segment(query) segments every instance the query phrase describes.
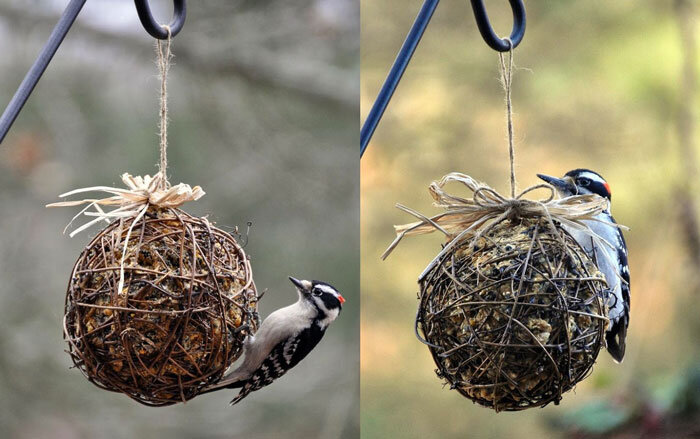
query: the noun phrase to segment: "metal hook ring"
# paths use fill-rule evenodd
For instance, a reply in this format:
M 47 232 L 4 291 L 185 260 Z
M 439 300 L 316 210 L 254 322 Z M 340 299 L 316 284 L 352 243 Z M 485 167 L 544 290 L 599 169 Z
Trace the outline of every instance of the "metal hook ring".
M 511 50 L 511 44 L 513 49 L 519 45 L 523 38 L 525 32 L 526 22 L 526 17 L 525 8 L 522 0 L 509 0 L 513 14 L 513 18 L 514 22 L 512 31 L 509 38 L 510 44 L 506 39 L 502 39 L 496 34 L 491 25 L 484 5 L 483 0 L 471 0 L 471 3 L 479 30 L 485 42 L 493 49 L 499 52 L 507 52 Z
M 186 5 L 185 0 L 174 0 L 174 17 L 169 25 L 170 29 L 170 36 L 164 27 L 155 21 L 150 8 L 148 0 L 134 0 L 138 15 L 141 22 L 146 31 L 153 37 L 157 39 L 164 40 L 177 35 L 181 30 L 184 24 L 186 17 Z

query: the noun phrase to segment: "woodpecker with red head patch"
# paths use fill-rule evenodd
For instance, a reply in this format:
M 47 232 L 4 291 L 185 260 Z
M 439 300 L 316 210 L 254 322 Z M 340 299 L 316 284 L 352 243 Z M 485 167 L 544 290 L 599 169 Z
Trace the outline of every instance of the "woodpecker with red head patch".
M 268 385 L 283 375 L 307 356 L 320 341 L 329 325 L 337 318 L 345 300 L 341 294 L 332 286 L 326 282 L 301 280 L 290 277 L 291 282 L 295 285 L 299 298 L 295 303 L 271 313 L 263 322 L 259 329 L 254 335 L 247 338 L 244 346 L 245 356 L 243 363 L 231 373 L 225 376 L 221 381 L 206 388 L 200 393 L 206 393 L 226 388 L 241 388 L 238 396 L 231 401 L 232 405 L 238 403 L 250 393 Z
M 625 352 L 626 345 L 625 341 L 629 321 L 630 299 L 630 279 L 627 247 L 622 233 L 610 212 L 611 190 L 609 185 L 601 175 L 588 169 L 576 169 L 566 173 L 563 178 L 559 178 L 538 174 L 538 177 L 553 186 L 562 197 L 580 194 L 594 194 L 608 199 L 608 207 L 595 218 L 600 221 L 584 221 L 596 234 L 613 246 L 594 246 L 591 237 L 582 232 L 564 227 L 584 249 L 597 263 L 599 270 L 604 274 L 608 287 L 608 303 L 610 324 L 606 333 L 607 350 L 616 362 L 622 362 Z

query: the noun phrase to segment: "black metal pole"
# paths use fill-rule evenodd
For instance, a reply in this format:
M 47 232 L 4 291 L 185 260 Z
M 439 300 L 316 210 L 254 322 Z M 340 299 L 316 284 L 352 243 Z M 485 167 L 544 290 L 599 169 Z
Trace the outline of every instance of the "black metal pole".
M 86 2 L 86 0 L 71 0 L 51 34 L 46 44 L 35 62 L 25 77 L 17 91 L 0 118 L 0 144 L 2 142 L 48 65 Z
M 423 5 L 401 48 L 393 65 L 373 105 L 361 130 L 361 158 L 364 153 L 373 134 L 405 70 L 408 65 L 415 50 L 440 0 L 425 0 Z

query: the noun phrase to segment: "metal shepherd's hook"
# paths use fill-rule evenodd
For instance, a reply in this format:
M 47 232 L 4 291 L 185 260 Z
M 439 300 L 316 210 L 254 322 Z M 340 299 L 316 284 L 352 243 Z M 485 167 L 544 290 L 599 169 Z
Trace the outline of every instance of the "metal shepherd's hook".
M 423 5 L 401 48 L 393 65 L 379 93 L 361 130 L 361 156 L 363 155 L 374 133 L 413 54 L 440 0 L 425 0 Z M 470 0 L 479 31 L 487 44 L 493 49 L 500 52 L 510 51 L 510 43 L 506 40 L 499 38 L 491 26 L 484 4 L 482 0 Z M 521 42 L 525 32 L 526 20 L 525 8 L 522 0 L 509 0 L 512 9 L 514 22 L 512 31 L 509 38 L 512 43 L 513 48 L 517 47 Z
M 141 22 L 146 31 L 155 38 L 163 40 L 168 38 L 168 32 L 164 27 L 156 22 L 151 12 L 148 0 L 135 0 L 135 5 Z M 186 5 L 185 0 L 174 0 L 174 16 L 169 26 L 171 30 L 171 37 L 176 36 L 181 30 L 184 25 L 186 17 Z
M 26 75 L 15 94 L 0 118 L 0 144 L 2 142 L 46 69 L 87 0 L 71 0 L 63 13 L 40 54 Z M 135 0 L 135 5 L 140 19 L 147 32 L 155 38 L 162 39 L 168 38 L 168 33 L 161 25 L 157 24 L 152 16 L 148 0 Z M 183 27 L 186 16 L 186 7 L 185 0 L 174 0 L 174 18 L 170 24 L 171 36 L 175 36 Z

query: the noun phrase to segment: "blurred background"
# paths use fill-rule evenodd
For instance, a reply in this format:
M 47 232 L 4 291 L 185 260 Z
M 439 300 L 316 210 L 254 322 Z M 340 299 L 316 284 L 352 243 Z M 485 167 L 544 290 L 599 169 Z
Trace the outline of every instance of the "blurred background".
M 632 308 L 625 363 L 615 365 L 607 353 L 601 353 L 592 375 L 564 397 L 560 405 L 520 412 L 494 414 L 442 386 L 427 348 L 413 336 L 418 275 L 439 250 L 442 239 L 438 234 L 407 238 L 384 263 L 378 258 L 394 237 L 392 225 L 414 220 L 393 207 L 396 201 L 429 215 L 437 212 L 427 191 L 429 183 L 452 171 L 464 172 L 507 194 L 509 189 L 504 97 L 499 80 L 498 55 L 482 41 L 468 1 L 442 1 L 361 163 L 362 253 L 362 432 L 366 438 L 647 437 L 697 437 L 700 433 L 700 325 L 698 319 L 700 256 L 697 216 L 697 156 L 698 94 L 697 26 L 698 2 L 691 0 L 546 1 L 527 0 L 527 33 L 515 53 L 516 72 L 513 84 L 517 171 L 521 189 L 537 183 L 536 172 L 557 175 L 581 166 L 598 171 L 612 184 L 614 217 L 632 229 L 627 235 L 630 256 Z M 363 0 L 361 6 L 362 75 L 361 112 L 363 121 L 423 0 Z M 511 33 L 512 15 L 507 1 L 488 1 L 487 5 L 493 26 L 501 36 Z
M 201 185 L 208 195 L 185 207 L 190 213 L 208 217 L 227 230 L 253 223 L 246 251 L 251 257 L 258 290 L 268 290 L 259 307 L 262 316 L 297 299 L 287 275 L 326 280 L 337 286 L 347 300 L 343 313 L 314 352 L 280 381 L 258 392 L 234 408 L 227 406 L 235 391 L 216 392 L 176 406 L 157 409 L 143 407 L 124 396 L 99 390 L 70 367 L 61 328 L 65 289 L 73 263 L 96 229 L 70 239 L 60 233 L 77 210 L 43 208 L 61 193 L 74 188 L 98 185 L 121 185 L 121 172 L 140 175 L 156 173 L 158 82 L 153 39 L 142 29 L 132 2 L 121 0 L 89 0 L 0 150 L 0 370 L 0 438 L 270 438 L 285 437 L 324 438 L 357 437 L 359 429 L 359 187 L 358 183 L 359 7 L 357 0 L 217 0 L 190 2 L 186 26 L 173 43 L 174 59 L 169 82 L 170 101 L 169 172 L 170 181 Z M 4 108 L 41 49 L 67 0 L 0 0 L 0 105 Z M 171 0 L 150 0 L 155 16 L 163 23 L 172 17 Z

